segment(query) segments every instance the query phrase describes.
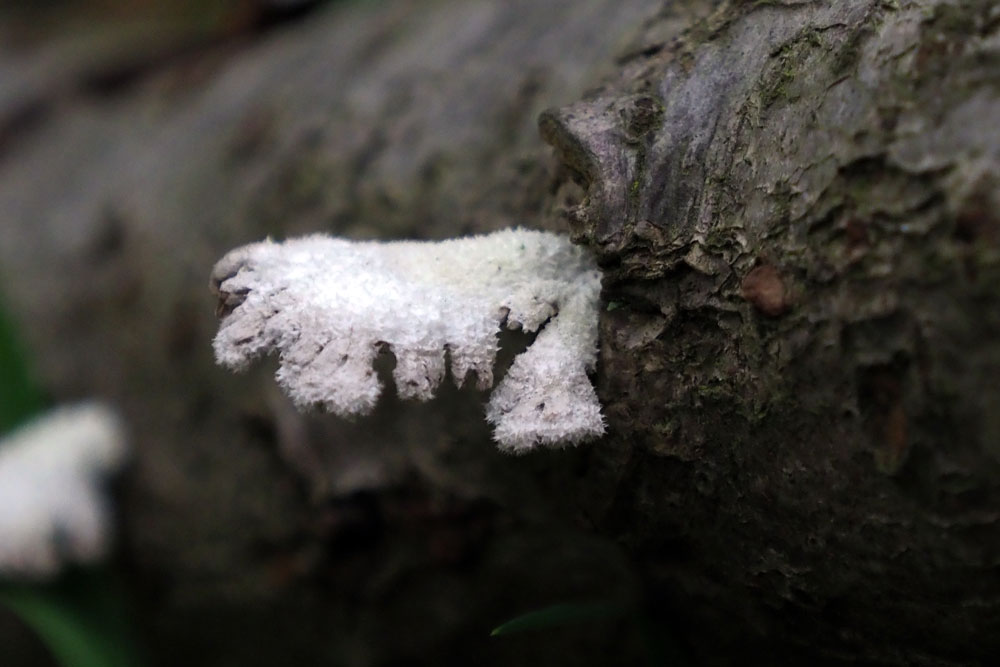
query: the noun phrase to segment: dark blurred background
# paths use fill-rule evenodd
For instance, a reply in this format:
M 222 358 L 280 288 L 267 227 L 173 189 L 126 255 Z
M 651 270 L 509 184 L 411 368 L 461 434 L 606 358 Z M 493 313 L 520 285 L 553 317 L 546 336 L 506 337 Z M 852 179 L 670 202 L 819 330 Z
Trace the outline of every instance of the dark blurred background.
M 216 325 L 206 277 L 214 261 L 231 247 L 262 238 L 324 230 L 353 238 L 440 238 L 516 225 L 560 230 L 552 190 L 559 167 L 537 136 L 536 118 L 544 108 L 572 101 L 601 79 L 657 1 L 464 2 L 216 0 L 5 3 L 0 10 L 0 291 L 38 381 L 51 404 L 95 396 L 117 407 L 129 425 L 135 459 L 116 488 L 120 537 L 111 568 L 123 587 L 135 633 L 151 665 L 602 665 L 646 662 L 648 641 L 630 611 L 506 637 L 490 638 L 490 629 L 522 613 L 557 603 L 608 603 L 631 611 L 637 581 L 628 560 L 613 543 L 590 532 L 578 499 L 559 490 L 588 463 L 578 451 L 555 451 L 516 459 L 496 453 L 481 414 L 485 395 L 445 388 L 431 405 L 405 405 L 386 397 L 375 416 L 354 423 L 296 412 L 275 387 L 269 363 L 237 378 L 213 365 L 210 343 Z M 39 640 L 9 613 L 0 611 L 0 663 L 11 666 L 52 664 Z

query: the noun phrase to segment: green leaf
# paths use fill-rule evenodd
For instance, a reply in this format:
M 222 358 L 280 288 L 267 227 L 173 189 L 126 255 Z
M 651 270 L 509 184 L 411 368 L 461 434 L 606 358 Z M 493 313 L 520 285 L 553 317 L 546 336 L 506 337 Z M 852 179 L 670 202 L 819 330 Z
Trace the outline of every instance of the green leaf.
M 0 584 L 0 603 L 6 605 L 37 633 L 62 667 L 135 667 L 140 664 L 135 646 L 129 633 L 127 617 L 119 590 L 110 574 L 102 571 L 70 572 L 54 583 L 36 584 L 6 583 Z
M 491 636 L 499 636 L 529 630 L 533 630 L 577 624 L 591 620 L 609 618 L 622 615 L 629 610 L 625 605 L 604 601 L 583 603 L 561 603 L 520 615 L 502 624 L 491 631 Z
M 43 394 L 32 378 L 21 343 L 9 318 L 0 304 L 0 435 L 18 425 L 40 411 L 45 405 Z

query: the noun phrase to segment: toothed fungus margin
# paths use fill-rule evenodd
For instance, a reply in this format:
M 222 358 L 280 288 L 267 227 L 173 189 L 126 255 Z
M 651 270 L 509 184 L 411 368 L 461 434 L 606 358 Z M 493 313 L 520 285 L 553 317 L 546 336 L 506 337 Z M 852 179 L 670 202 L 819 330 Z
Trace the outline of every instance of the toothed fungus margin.
M 355 242 L 319 235 L 276 243 L 269 240 L 235 249 L 219 260 L 212 273 L 212 286 L 218 297 L 222 321 L 213 345 L 218 363 L 242 371 L 255 358 L 276 349 L 279 354 L 278 382 L 300 408 L 320 405 L 341 417 L 370 413 L 383 389 L 372 364 L 384 346 L 395 355 L 394 381 L 400 398 L 429 400 L 446 374 L 446 351 L 458 386 L 472 372 L 480 389 L 492 387 L 498 335 L 502 327 L 539 333 L 532 344 L 518 356 L 489 399 L 486 414 L 501 450 L 524 453 L 537 445 L 569 444 L 603 435 L 604 423 L 596 393 L 587 376 L 596 366 L 601 275 L 590 255 L 561 235 L 518 229 L 438 242 Z

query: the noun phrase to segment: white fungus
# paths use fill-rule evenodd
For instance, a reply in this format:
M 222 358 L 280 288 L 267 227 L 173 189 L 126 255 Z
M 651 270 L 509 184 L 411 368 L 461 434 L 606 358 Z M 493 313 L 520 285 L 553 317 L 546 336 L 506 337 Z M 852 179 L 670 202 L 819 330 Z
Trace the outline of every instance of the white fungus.
M 455 381 L 460 386 L 471 372 L 480 390 L 491 388 L 500 328 L 539 331 L 533 343 L 518 357 L 492 394 L 485 413 L 502 450 L 521 453 L 537 445 L 570 444 L 602 435 L 605 429 L 599 403 L 587 374 L 596 366 L 601 275 L 590 255 L 563 236 L 538 231 L 506 230 L 488 235 L 436 242 L 355 242 L 319 235 L 276 243 L 269 240 L 232 250 L 213 268 L 212 281 L 224 316 L 213 345 L 218 363 L 241 371 L 255 358 L 276 349 L 280 356 L 277 380 L 300 409 L 319 405 L 340 416 L 364 415 L 373 409 L 383 388 L 372 365 L 379 351 L 386 348 L 395 355 L 394 383 L 401 398 L 429 400 L 446 374 L 446 355 Z
M 21 427 L 0 440 L 0 578 L 50 578 L 68 563 L 88 564 L 100 560 L 106 553 L 110 544 L 111 524 L 110 508 L 101 488 L 104 479 L 120 467 L 125 457 L 125 445 L 121 423 L 109 409 L 94 403 L 57 409 Z

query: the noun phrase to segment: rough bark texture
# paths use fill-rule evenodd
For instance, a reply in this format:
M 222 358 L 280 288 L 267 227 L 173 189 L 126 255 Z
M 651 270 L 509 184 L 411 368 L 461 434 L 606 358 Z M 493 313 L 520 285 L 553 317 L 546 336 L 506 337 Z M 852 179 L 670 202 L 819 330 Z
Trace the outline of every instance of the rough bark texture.
M 97 394 L 117 401 L 132 424 L 138 455 L 122 491 L 123 562 L 136 593 L 141 630 L 159 664 L 580 664 L 629 663 L 642 656 L 635 628 L 624 622 L 487 643 L 488 627 L 522 610 L 568 599 L 640 596 L 653 629 L 680 637 L 695 663 L 745 663 L 750 657 L 916 664 L 983 663 L 1000 650 L 1000 294 L 1000 85 L 1000 15 L 989 1 L 697 2 L 441 2 L 336 6 L 252 42 L 227 42 L 169 59 L 118 86 L 73 88 L 46 51 L 1 55 L 4 71 L 34 66 L 40 72 L 26 111 L 24 88 L 0 82 L 0 256 L 5 290 L 28 335 L 46 385 L 58 400 Z M 514 459 L 496 454 L 481 416 L 482 397 L 453 391 L 428 406 L 387 402 L 374 418 L 352 424 L 294 413 L 264 370 L 233 378 L 213 367 L 208 343 L 215 324 L 205 286 L 211 262 L 235 244 L 320 229 L 356 238 L 449 236 L 513 225 L 570 230 L 598 253 L 607 273 L 598 383 L 611 435 L 591 447 Z
M 621 77 L 587 100 L 543 115 L 542 130 L 586 189 L 586 198 L 567 215 L 578 239 L 598 249 L 608 270 L 601 376 L 612 436 L 592 454 L 612 480 L 603 495 L 584 480 L 598 525 L 640 558 L 671 604 L 690 611 L 690 633 L 743 643 L 751 627 L 764 651 L 793 649 L 808 655 L 898 664 L 986 661 L 1000 650 L 1000 382 L 1000 237 L 1000 133 L 993 119 L 1000 118 L 1000 15 L 995 2 L 905 2 L 769 3 L 729 3 L 674 42 L 651 41 L 640 56 L 625 63 Z

